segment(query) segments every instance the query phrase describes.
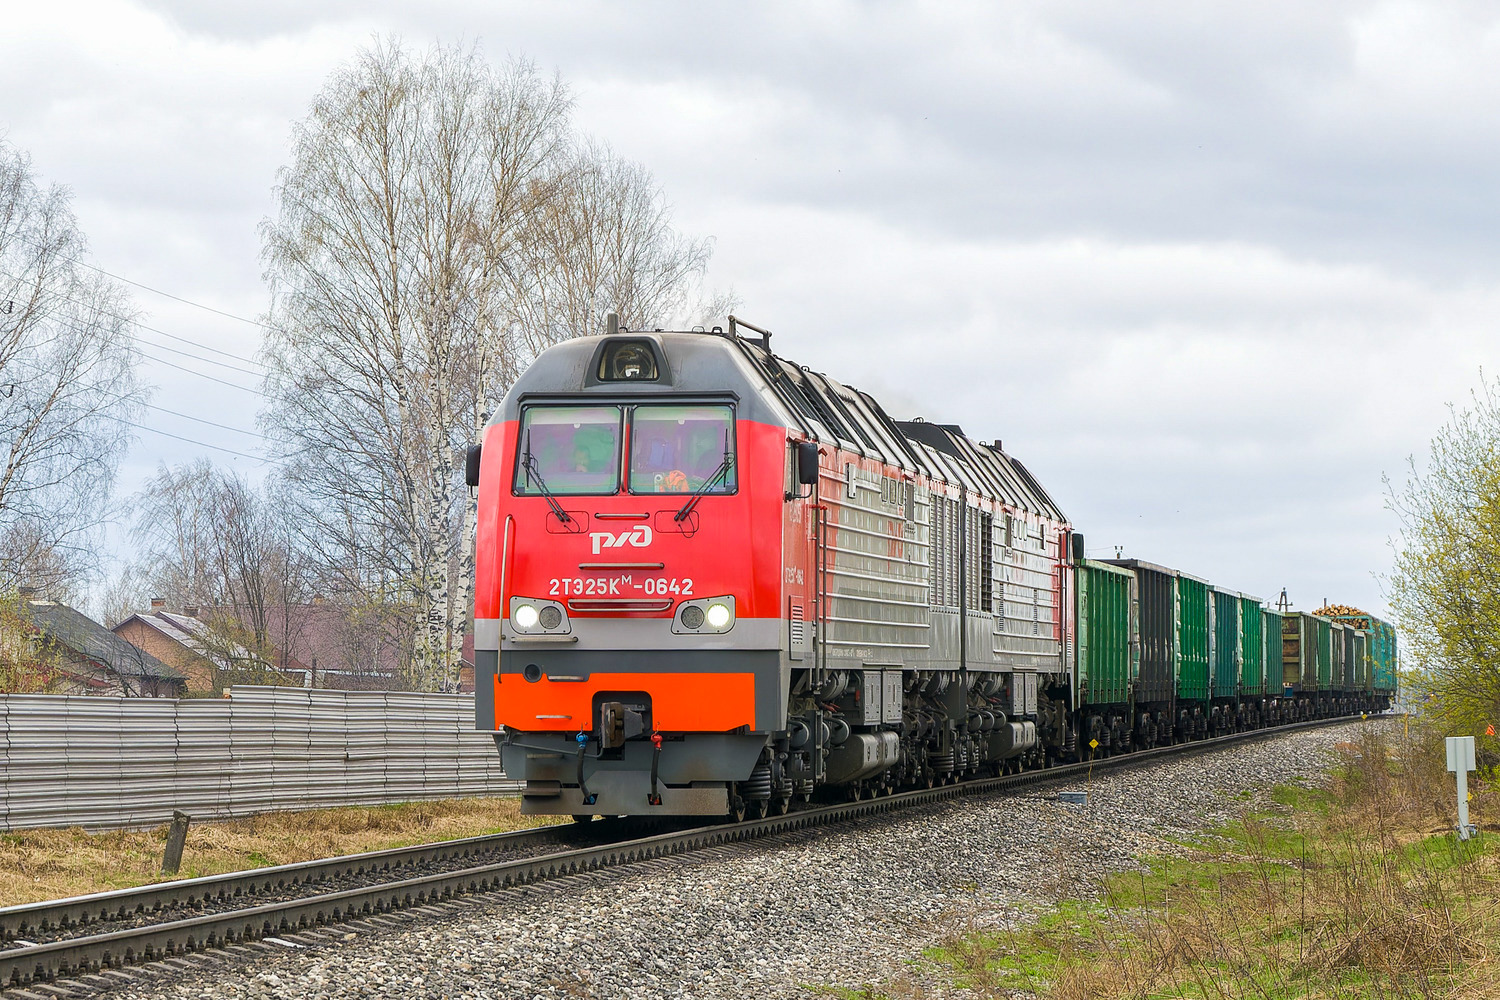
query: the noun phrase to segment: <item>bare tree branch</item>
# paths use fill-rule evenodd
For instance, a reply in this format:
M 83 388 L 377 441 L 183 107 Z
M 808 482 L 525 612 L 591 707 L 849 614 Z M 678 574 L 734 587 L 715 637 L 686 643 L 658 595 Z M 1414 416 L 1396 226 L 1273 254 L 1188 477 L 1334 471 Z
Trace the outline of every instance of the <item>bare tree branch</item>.
M 77 554 L 90 548 L 111 510 L 108 502 L 118 462 L 131 436 L 126 422 L 137 418 L 148 395 L 135 374 L 139 359 L 133 338 L 134 314 L 120 285 L 76 263 L 87 250 L 62 187 L 39 188 L 27 157 L 0 142 L 0 586 L 44 586 L 55 595 L 91 569 Z

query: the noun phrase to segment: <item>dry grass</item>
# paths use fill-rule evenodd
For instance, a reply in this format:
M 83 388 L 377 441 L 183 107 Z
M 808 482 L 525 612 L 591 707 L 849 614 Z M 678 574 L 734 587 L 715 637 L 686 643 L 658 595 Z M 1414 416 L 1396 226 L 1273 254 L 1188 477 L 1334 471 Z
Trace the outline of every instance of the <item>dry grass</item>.
M 1275 797 L 1283 808 L 1271 814 L 1247 815 L 1182 857 L 1151 858 L 1148 869 L 1109 880 L 1102 898 L 1064 898 L 1036 923 L 1005 934 L 977 934 L 958 928 L 934 955 L 977 998 L 1041 997 L 1056 1000 L 1174 997 L 1207 998 L 1454 998 L 1500 997 L 1500 848 L 1496 833 L 1462 844 L 1451 834 L 1453 778 L 1443 770 L 1442 741 L 1432 733 L 1368 726 L 1357 741 L 1341 746 L 1341 760 L 1327 789 L 1282 788 Z M 1482 828 L 1499 829 L 1500 806 L 1491 783 L 1479 782 L 1470 818 Z
M 557 817 L 522 817 L 517 797 L 434 801 L 377 807 L 358 807 L 264 814 L 239 820 L 197 823 L 191 826 L 178 879 L 519 829 L 554 822 Z M 87 833 L 78 828 L 0 833 L 0 905 L 11 905 L 165 881 L 159 872 L 168 827 L 150 830 Z

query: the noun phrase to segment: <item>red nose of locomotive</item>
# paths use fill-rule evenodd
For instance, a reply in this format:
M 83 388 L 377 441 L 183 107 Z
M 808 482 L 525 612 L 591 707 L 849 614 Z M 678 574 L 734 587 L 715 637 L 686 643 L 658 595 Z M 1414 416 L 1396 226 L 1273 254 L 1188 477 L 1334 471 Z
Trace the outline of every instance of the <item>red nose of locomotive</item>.
M 597 352 L 574 393 L 514 391 L 505 415 L 487 430 L 481 459 L 476 580 L 476 655 L 494 651 L 492 676 L 477 663 L 480 726 L 505 730 L 502 750 L 508 775 L 527 780 L 527 812 L 636 812 L 650 799 L 661 812 L 723 812 L 726 783 L 748 776 L 772 723 L 779 670 L 779 539 L 784 428 L 757 424 L 734 392 L 708 386 L 689 394 L 661 383 L 672 375 L 659 340 L 601 338 L 561 346 L 576 353 Z M 526 379 L 541 386 L 554 375 L 541 360 Z

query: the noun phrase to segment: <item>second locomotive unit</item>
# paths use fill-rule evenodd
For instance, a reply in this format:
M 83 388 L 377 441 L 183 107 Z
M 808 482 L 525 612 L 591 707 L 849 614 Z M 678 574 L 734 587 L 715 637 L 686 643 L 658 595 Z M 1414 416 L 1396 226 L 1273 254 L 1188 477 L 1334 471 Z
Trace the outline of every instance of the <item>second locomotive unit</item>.
M 1235 609 L 1234 640 L 1204 636 L 1237 677 L 1201 693 L 1179 690 L 1190 638 L 1177 589 L 1192 579 L 1157 567 L 1088 564 L 1064 514 L 1022 464 L 999 446 L 972 442 L 957 426 L 892 420 L 872 397 L 772 354 L 769 334 L 731 318 L 726 331 L 618 332 L 566 341 L 545 351 L 514 385 L 470 457 L 470 481 L 478 487 L 475 620 L 477 726 L 495 732 L 507 776 L 524 781 L 523 812 L 575 815 L 736 815 L 779 811 L 826 788 L 856 796 L 1275 721 L 1284 699 L 1320 712 L 1376 706 L 1376 694 L 1324 705 L 1283 688 L 1280 670 L 1259 666 L 1254 697 L 1243 686 L 1246 623 L 1255 620 L 1260 664 L 1281 665 L 1286 651 L 1266 641 L 1259 603 L 1239 595 L 1207 606 L 1203 627 L 1229 635 L 1220 607 Z M 1149 573 L 1171 574 L 1172 609 L 1142 599 Z

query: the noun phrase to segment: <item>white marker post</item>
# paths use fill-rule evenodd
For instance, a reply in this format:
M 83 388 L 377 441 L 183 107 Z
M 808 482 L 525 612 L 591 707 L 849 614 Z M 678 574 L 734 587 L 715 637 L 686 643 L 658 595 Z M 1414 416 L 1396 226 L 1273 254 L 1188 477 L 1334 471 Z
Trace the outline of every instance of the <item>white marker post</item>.
M 1469 824 L 1467 780 L 1467 773 L 1475 768 L 1475 738 L 1471 736 L 1446 738 L 1447 761 L 1447 769 L 1456 773 L 1458 808 L 1458 831 L 1459 839 L 1465 841 L 1476 833 L 1477 829 Z

